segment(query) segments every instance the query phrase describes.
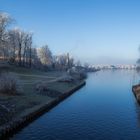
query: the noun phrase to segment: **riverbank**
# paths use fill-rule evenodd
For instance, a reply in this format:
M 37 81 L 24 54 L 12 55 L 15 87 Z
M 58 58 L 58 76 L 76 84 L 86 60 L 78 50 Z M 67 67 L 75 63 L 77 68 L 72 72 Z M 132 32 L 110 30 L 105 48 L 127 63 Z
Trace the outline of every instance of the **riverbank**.
M 139 104 L 140 104 L 140 85 L 138 84 L 139 85 L 134 85 L 132 88 L 133 94 L 134 92 L 135 97 Z
M 48 111 L 77 90 L 81 88 L 81 87 L 85 85 L 85 81 L 83 80 L 77 80 L 74 82 L 60 82 L 55 79 L 59 79 L 66 73 L 64 72 L 47 72 L 35 71 L 28 69 L 11 67 L 11 66 L 7 68 L 7 72 L 12 72 L 13 75 L 18 76 L 21 82 L 23 89 L 22 93 L 18 95 L 5 95 L 0 93 L 0 139 L 4 138 L 14 133 L 28 124 L 41 115 L 45 112 Z M 35 89 L 35 87 L 36 83 L 40 83 L 45 80 L 45 84 L 47 87 L 51 92 L 47 91 L 39 93 Z M 0 70 L 2 71 L 2 67 Z M 5 67 L 3 70 L 5 71 Z M 52 92 L 53 90 L 53 94 L 51 94 Z

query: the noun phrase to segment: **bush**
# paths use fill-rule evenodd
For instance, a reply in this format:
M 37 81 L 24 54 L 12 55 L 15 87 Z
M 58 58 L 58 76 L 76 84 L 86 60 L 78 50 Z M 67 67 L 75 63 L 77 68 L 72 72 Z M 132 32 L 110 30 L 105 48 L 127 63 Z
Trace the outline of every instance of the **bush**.
M 82 79 L 86 79 L 87 77 L 87 73 L 84 71 L 83 71 L 79 72 L 79 73 L 81 81 Z
M 38 93 L 42 95 L 48 95 L 46 96 L 54 98 L 60 96 L 61 93 L 55 90 L 48 88 L 47 83 L 48 82 L 40 82 L 35 84 L 35 89 L 37 92 Z
M 13 95 L 18 93 L 19 86 L 18 83 L 18 78 L 13 75 L 14 74 L 8 73 L 4 73 L 0 75 L 0 93 L 8 94 Z
M 87 74 L 85 70 L 83 69 L 79 69 L 74 68 L 70 69 L 66 72 L 71 76 L 75 78 L 75 79 L 82 80 L 87 78 Z
M 10 57 L 8 61 L 9 64 L 14 64 L 15 62 L 15 58 L 14 57 Z
M 68 75 L 65 75 L 57 79 L 58 82 L 67 82 L 68 83 L 76 81 L 75 80 L 72 76 Z
M 48 89 L 47 84 L 44 82 L 39 82 L 35 83 L 35 90 L 39 92 L 40 93 L 44 91 L 47 91 Z

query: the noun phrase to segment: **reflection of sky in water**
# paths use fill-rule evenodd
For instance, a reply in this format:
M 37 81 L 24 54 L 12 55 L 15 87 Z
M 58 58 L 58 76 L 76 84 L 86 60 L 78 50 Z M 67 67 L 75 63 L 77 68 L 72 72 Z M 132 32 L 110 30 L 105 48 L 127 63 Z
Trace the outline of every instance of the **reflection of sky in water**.
M 55 140 L 53 139 L 61 140 L 82 139 L 86 140 L 91 139 L 98 139 L 116 140 L 120 139 L 125 140 L 131 139 L 135 140 L 140 138 L 140 106 L 138 105 L 132 92 L 132 85 L 137 78 L 133 79 L 135 73 L 132 69 L 131 71 L 127 70 L 115 70 L 113 71 L 108 70 L 95 73 L 89 74 L 89 78 L 87 79 L 87 83 L 85 87 L 78 91 L 70 97 L 49 112 L 45 114 L 38 119 L 20 132 L 11 139 L 16 140 L 23 140 L 27 139 L 38 140 L 50 139 Z

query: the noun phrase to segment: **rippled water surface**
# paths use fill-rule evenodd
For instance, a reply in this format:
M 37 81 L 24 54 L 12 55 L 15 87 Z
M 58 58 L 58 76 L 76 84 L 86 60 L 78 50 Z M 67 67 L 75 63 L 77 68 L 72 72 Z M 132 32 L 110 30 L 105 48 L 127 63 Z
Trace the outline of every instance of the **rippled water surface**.
M 92 139 L 99 140 L 126 140 L 130 139 L 131 140 L 140 139 L 140 107 L 137 103 L 131 89 L 133 84 L 138 81 L 134 78 L 138 76 L 136 76 L 133 70 L 128 71 L 124 70 L 117 70 L 113 71 L 100 71 L 96 73 L 89 74 L 86 86 L 81 89 L 68 98 L 53 109 L 47 113 L 42 116 L 12 137 L 11 140 L 73 140 L 94 140 Z

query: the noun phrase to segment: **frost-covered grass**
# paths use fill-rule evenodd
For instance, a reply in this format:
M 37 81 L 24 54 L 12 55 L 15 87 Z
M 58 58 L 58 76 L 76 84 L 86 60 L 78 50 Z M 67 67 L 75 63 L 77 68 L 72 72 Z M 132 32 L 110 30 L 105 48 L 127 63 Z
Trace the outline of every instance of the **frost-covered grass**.
M 0 81 L 3 85 L 3 83 L 7 84 L 9 88 L 7 88 L 8 90 L 3 92 L 10 94 L 2 94 L 4 93 L 0 92 L 0 107 L 2 107 L 3 105 L 7 108 L 9 108 L 9 110 L 8 115 L 9 113 L 11 120 L 13 116 L 14 117 L 19 117 L 25 114 L 25 113 L 28 114 L 28 112 L 35 110 L 37 107 L 43 104 L 53 101 L 56 95 L 53 91 L 53 96 L 50 96 L 51 93 L 50 92 L 46 94 L 44 93 L 49 91 L 47 90 L 58 91 L 58 94 L 65 93 L 63 92 L 67 91 L 76 86 L 80 83 L 79 82 L 75 83 L 71 82 L 58 82 L 57 78 L 58 79 L 60 79 L 67 73 L 65 72 L 61 72 L 57 71 L 51 72 L 43 72 L 35 70 L 17 67 L 11 66 L 10 66 L 5 69 L 5 67 L 1 68 L 3 69 L 0 68 L 0 71 L 3 76 L 2 75 L 2 79 L 6 79 L 7 80 L 2 80 Z M 40 86 L 42 86 L 39 84 L 43 84 L 43 89 L 46 88 L 43 92 L 43 94 L 38 94 L 38 92 L 36 89 L 37 85 Z M 21 94 L 14 94 L 17 93 L 17 89 L 19 89 L 21 90 Z M 10 72 L 10 76 L 6 74 L 2 74 L 6 72 Z M 3 107 L 2 109 L 0 108 L 0 113 L 2 113 Z M 12 90 L 12 97 L 11 94 L 11 88 Z M 1 121 L 0 124 L 1 126 Z M 11 115 L 12 113 L 12 117 Z

